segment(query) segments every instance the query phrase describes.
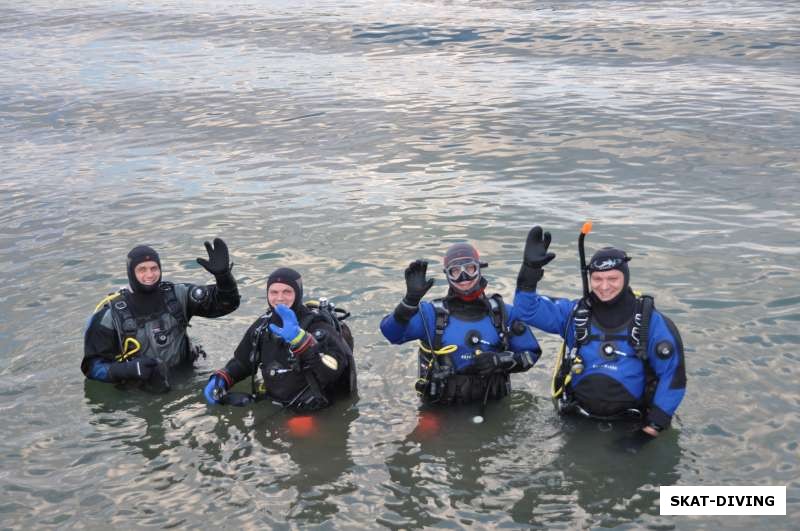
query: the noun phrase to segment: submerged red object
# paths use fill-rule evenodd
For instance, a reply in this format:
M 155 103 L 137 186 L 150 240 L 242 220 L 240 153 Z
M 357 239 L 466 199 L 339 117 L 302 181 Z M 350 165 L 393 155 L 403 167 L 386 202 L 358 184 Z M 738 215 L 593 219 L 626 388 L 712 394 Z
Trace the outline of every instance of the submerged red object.
M 439 432 L 441 424 L 439 417 L 434 412 L 427 411 L 420 413 L 417 426 L 415 431 L 418 435 L 426 437 L 437 435 Z
M 289 434 L 295 437 L 308 437 L 316 431 L 316 427 L 313 416 L 295 416 L 288 420 L 287 423 Z

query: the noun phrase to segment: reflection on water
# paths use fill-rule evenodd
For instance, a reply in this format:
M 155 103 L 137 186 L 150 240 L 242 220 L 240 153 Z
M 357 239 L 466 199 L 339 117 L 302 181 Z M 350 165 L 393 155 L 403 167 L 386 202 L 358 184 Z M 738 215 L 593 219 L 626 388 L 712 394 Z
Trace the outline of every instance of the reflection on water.
M 550 415 L 548 402 L 535 400 L 526 392 L 515 392 L 510 400 L 490 408 L 486 424 L 474 424 L 472 419 L 478 408 L 466 408 L 451 411 L 421 409 L 416 427 L 397 445 L 396 451 L 386 461 L 390 478 L 387 484 L 386 512 L 377 521 L 390 528 L 415 528 L 440 526 L 449 521 L 467 525 L 529 525 L 546 527 L 575 524 L 611 526 L 633 521 L 658 511 L 658 486 L 676 484 L 681 479 L 677 469 L 681 456 L 677 430 L 665 433 L 658 441 L 642 439 L 637 426 L 590 422 L 577 419 L 545 424 L 544 428 L 520 425 L 524 421 Z
M 343 508 L 328 499 L 330 493 L 356 492 L 357 488 L 350 475 L 354 464 L 348 450 L 348 434 L 359 413 L 353 402 L 343 401 L 324 411 L 307 416 L 294 416 L 281 408 L 263 402 L 252 408 L 220 407 L 206 408 L 197 404 L 197 381 L 187 382 L 167 395 L 155 395 L 137 390 L 119 391 L 110 386 L 86 381 L 86 400 L 93 413 L 92 420 L 98 438 L 119 449 L 135 463 L 128 465 L 116 464 L 114 475 L 124 492 L 115 497 L 113 489 L 103 489 L 115 505 L 129 505 L 127 517 L 143 518 L 152 525 L 169 526 L 201 521 L 202 513 L 219 508 L 219 504 L 250 509 L 239 515 L 243 523 L 276 523 L 260 513 L 265 505 L 280 517 L 309 523 L 321 523 L 338 514 Z M 198 469 L 183 478 L 172 477 L 172 470 L 183 463 Z M 208 500 L 192 484 L 192 479 L 202 479 L 200 486 L 210 488 L 214 495 Z M 169 491 L 175 499 L 164 503 L 158 492 Z
M 0 266 L 6 279 L 0 292 L 0 409 L 4 423 L 1 519 L 6 527 L 171 527 L 254 526 L 393 527 L 492 525 L 514 527 L 789 527 L 784 520 L 659 517 L 655 502 L 660 484 L 789 485 L 789 511 L 797 511 L 800 416 L 797 276 L 800 107 L 797 98 L 797 5 L 784 1 L 692 2 L 481 2 L 253 2 L 219 3 L 173 0 L 130 4 L 42 2 L 0 6 L 0 227 Z M 436 435 L 426 432 L 413 389 L 416 361 L 412 346 L 388 346 L 376 326 L 403 294 L 403 267 L 418 256 L 437 264 L 449 243 L 469 240 L 489 262 L 490 286 L 511 301 L 525 233 L 536 222 L 552 231 L 555 259 L 539 287 L 547 295 L 576 297 L 580 290 L 574 239 L 585 218 L 595 221 L 587 251 L 614 243 L 630 253 L 633 287 L 655 295 L 657 307 L 676 321 L 687 348 L 688 389 L 676 429 L 638 449 L 619 431 L 557 419 L 547 398 L 556 338 L 538 333 L 546 354 L 531 372 L 514 376 L 515 393 L 491 407 L 485 424 L 473 425 L 469 409 L 438 416 Z M 135 244 L 147 243 L 159 249 L 167 280 L 210 282 L 195 262 L 204 240 L 220 235 L 228 242 L 243 297 L 242 309 L 225 318 L 194 322 L 191 332 L 210 354 L 163 396 L 84 382 L 79 369 L 82 327 L 97 301 L 126 282 L 124 255 Z M 211 370 L 225 363 L 253 317 L 263 312 L 266 275 L 283 264 L 302 271 L 310 297 L 326 296 L 351 312 L 359 367 L 360 399 L 314 416 L 312 434 L 299 439 L 276 408 L 206 408 L 200 391 Z M 430 295 L 445 292 L 441 273 Z
M 377 521 L 390 528 L 415 528 L 440 526 L 449 521 L 464 525 L 484 525 L 507 522 L 508 518 L 499 515 L 509 508 L 510 494 L 502 492 L 511 484 L 516 492 L 532 467 L 541 466 L 545 457 L 538 452 L 536 440 L 543 436 L 537 429 L 520 423 L 524 420 L 538 418 L 540 406 L 529 393 L 515 391 L 508 400 L 490 404 L 485 413 L 485 421 L 476 425 L 473 418 L 479 411 L 479 405 L 453 407 L 446 409 L 425 407 L 419 410 L 417 423 L 404 439 L 396 444 L 396 450 L 386 460 L 390 481 L 384 485 L 387 495 L 385 505 L 387 511 Z
M 515 521 L 545 526 L 548 522 L 559 521 L 566 523 L 577 521 L 602 526 L 614 526 L 644 518 L 650 524 L 658 523 L 659 517 L 651 520 L 646 517 L 658 513 L 659 486 L 680 484 L 680 475 L 677 469 L 681 456 L 681 450 L 678 443 L 679 433 L 675 430 L 666 432 L 656 440 L 648 440 L 641 434 L 638 426 L 614 425 L 578 419 L 569 419 L 559 434 L 558 449 L 541 482 L 535 482 L 526 488 L 524 495 L 514 506 L 512 511 Z M 661 524 L 669 524 L 663 518 Z

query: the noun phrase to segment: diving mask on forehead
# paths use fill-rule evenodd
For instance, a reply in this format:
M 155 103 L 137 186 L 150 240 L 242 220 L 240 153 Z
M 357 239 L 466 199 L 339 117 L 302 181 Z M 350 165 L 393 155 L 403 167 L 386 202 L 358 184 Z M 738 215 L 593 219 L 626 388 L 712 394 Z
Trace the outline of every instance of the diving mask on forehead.
M 630 257 L 626 255 L 620 257 L 600 256 L 591 261 L 587 269 L 593 272 L 601 272 L 615 269 L 619 269 L 626 263 L 630 261 Z

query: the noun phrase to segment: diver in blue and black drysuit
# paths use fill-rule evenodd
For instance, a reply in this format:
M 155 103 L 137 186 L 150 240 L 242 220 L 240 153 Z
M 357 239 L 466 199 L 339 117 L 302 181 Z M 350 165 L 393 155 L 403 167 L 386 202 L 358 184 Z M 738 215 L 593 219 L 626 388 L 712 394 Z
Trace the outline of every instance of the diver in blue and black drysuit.
M 192 316 L 219 317 L 231 313 L 239 306 L 240 298 L 236 281 L 232 274 L 227 245 L 219 238 L 215 238 L 213 246 L 208 242 L 204 243 L 210 259 L 197 258 L 197 262 L 215 277 L 217 284 L 205 285 L 166 282 L 162 280 L 161 262 L 158 253 L 149 246 L 141 245 L 133 248 L 127 255 L 127 271 L 129 286 L 103 299 L 90 319 L 84 334 L 84 356 L 81 363 L 81 369 L 87 378 L 110 383 L 128 382 L 157 392 L 169 390 L 169 371 L 180 366 L 190 366 L 203 349 L 192 345 L 186 330 Z
M 414 340 L 420 340 L 419 361 L 419 378 L 416 388 L 424 402 L 449 404 L 501 398 L 510 392 L 510 373 L 528 371 L 539 358 L 541 350 L 530 329 L 519 321 L 512 305 L 505 304 L 499 295 L 486 296 L 485 291 L 487 282 L 480 271 L 489 265 L 481 262 L 477 250 L 469 244 L 459 243 L 450 247 L 444 258 L 444 271 L 448 279 L 449 289 L 446 297 L 428 302 L 420 301 L 434 283 L 434 279 L 426 279 L 427 261 L 421 260 L 413 261 L 405 271 L 406 294 L 396 309 L 382 320 L 380 327 L 385 337 L 395 345 Z
M 560 412 L 581 414 L 589 417 L 607 419 L 640 418 L 644 421 L 643 431 L 652 437 L 667 428 L 685 393 L 686 379 L 683 346 L 679 332 L 672 321 L 654 308 L 652 296 L 637 296 L 630 287 L 629 258 L 624 251 L 609 247 L 597 251 L 585 267 L 584 278 L 585 297 L 577 300 L 555 299 L 536 293 L 537 284 L 543 275 L 543 267 L 556 256 L 548 251 L 551 236 L 536 225 L 528 234 L 514 302 L 518 317 L 528 324 L 547 332 L 559 334 L 564 340 L 553 381 L 553 396 Z

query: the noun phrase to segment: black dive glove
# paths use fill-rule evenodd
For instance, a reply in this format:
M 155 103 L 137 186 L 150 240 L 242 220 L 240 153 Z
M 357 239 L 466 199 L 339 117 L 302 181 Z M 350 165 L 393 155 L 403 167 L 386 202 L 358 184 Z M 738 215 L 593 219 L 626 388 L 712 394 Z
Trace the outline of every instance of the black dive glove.
M 209 260 L 201 258 L 197 258 L 198 263 L 215 277 L 217 285 L 220 289 L 228 291 L 236 288 L 236 283 L 234 278 L 231 273 L 232 264 L 230 263 L 228 247 L 220 237 L 213 240 L 213 246 L 207 241 L 203 242 L 209 256 Z
M 403 323 L 407 323 L 418 310 L 419 303 L 424 296 L 434 283 L 434 279 L 426 279 L 426 274 L 428 263 L 426 260 L 417 260 L 409 264 L 405 270 L 406 292 L 401 302 L 395 309 L 394 315 L 397 320 Z
M 539 280 L 541 280 L 543 273 L 543 267 L 555 258 L 555 254 L 547 251 L 551 242 L 551 234 L 548 232 L 543 232 L 541 227 L 537 225 L 530 230 L 527 237 L 524 250 L 523 263 L 519 272 L 517 282 L 517 289 L 524 291 L 535 291 Z
M 434 279 L 426 279 L 426 274 L 428 263 L 426 260 L 417 260 L 408 265 L 405 271 L 406 293 L 402 301 L 409 306 L 417 306 L 426 293 L 428 292 L 434 283 Z
M 500 353 L 492 352 L 482 352 L 476 356 L 473 366 L 475 372 L 482 375 L 487 375 L 495 373 L 506 373 L 523 372 L 528 370 L 533 366 L 534 362 L 529 352 L 525 351 L 521 352 L 515 352 L 505 351 Z
M 141 357 L 134 360 L 125 362 L 115 362 L 110 364 L 109 369 L 109 375 L 113 381 L 130 380 L 141 380 L 145 381 L 149 380 L 158 365 L 158 361 L 152 358 L 146 357 Z

